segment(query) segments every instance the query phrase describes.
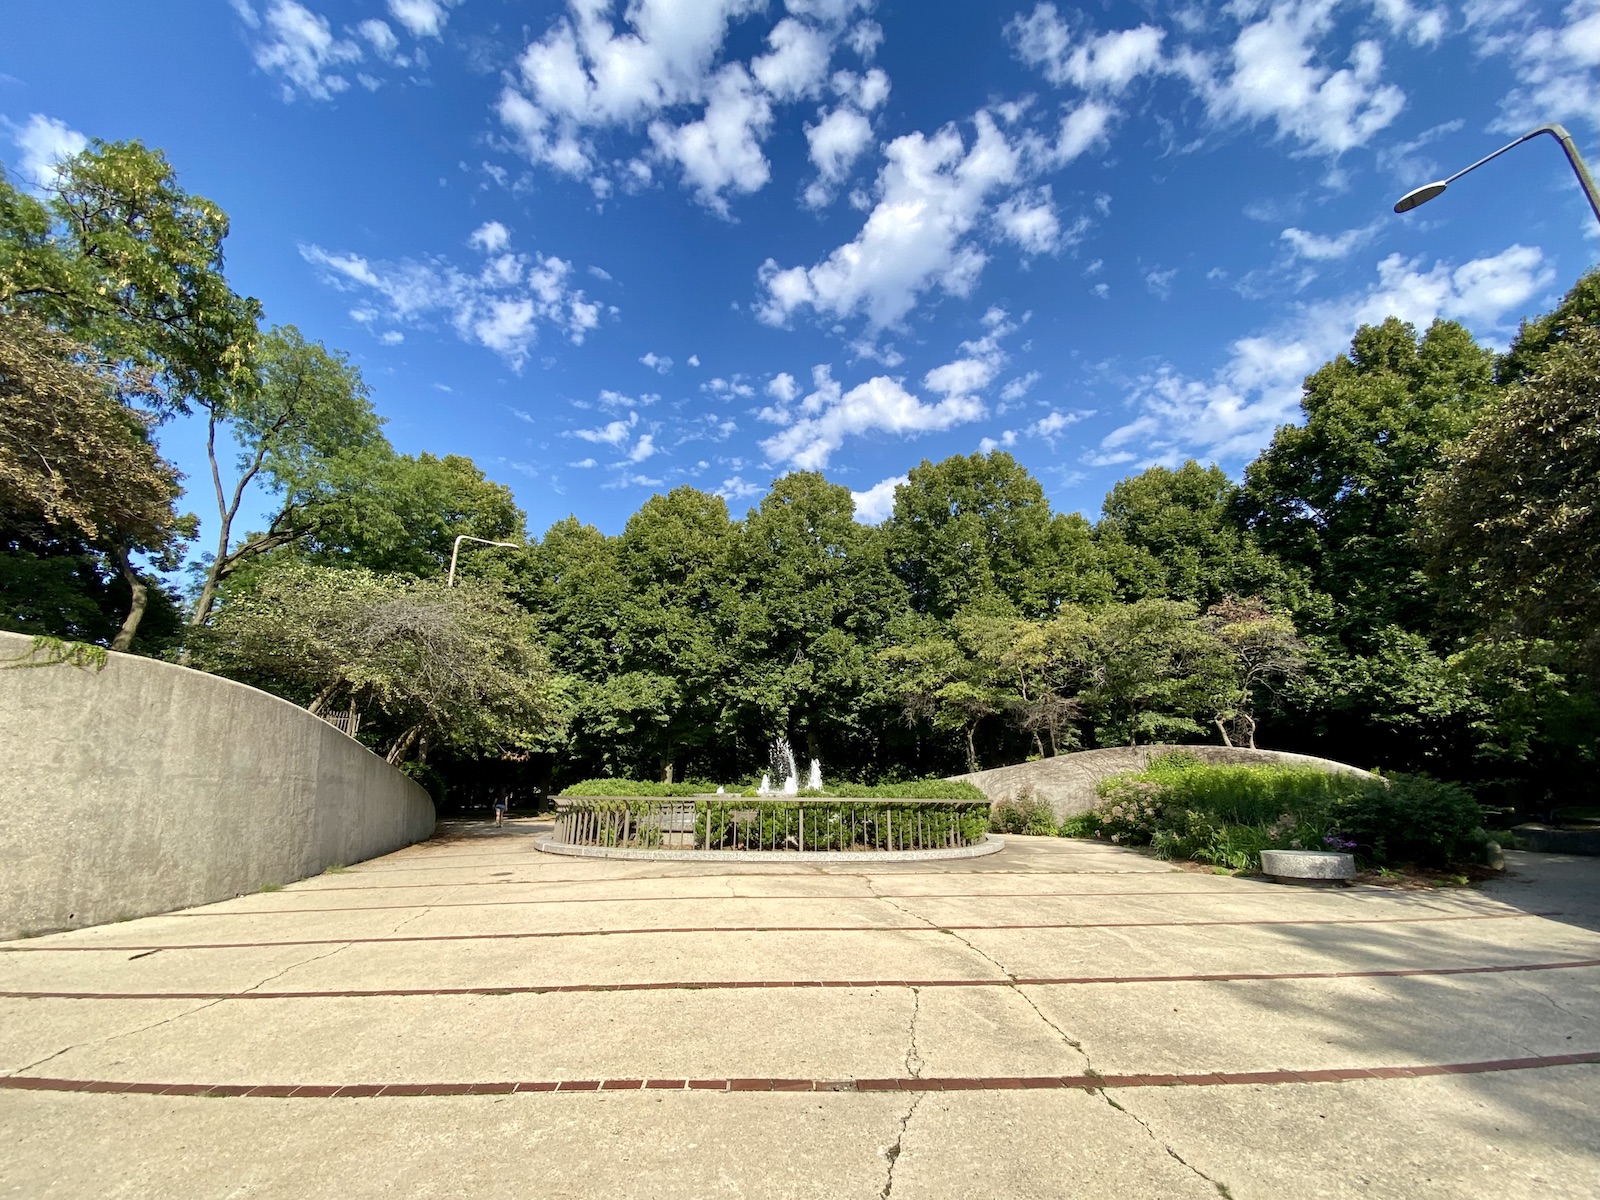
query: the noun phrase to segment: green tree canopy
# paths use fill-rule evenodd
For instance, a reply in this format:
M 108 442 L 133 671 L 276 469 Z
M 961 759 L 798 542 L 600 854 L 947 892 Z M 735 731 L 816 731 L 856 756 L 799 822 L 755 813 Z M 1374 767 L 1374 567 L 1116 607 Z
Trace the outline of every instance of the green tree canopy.
M 1600 631 L 1600 329 L 1579 325 L 1543 353 L 1530 373 L 1509 387 L 1450 457 L 1448 468 L 1423 495 L 1422 511 L 1432 571 L 1462 587 L 1487 618 L 1535 635 L 1568 632 L 1582 641 Z
M 1423 575 L 1411 528 L 1418 496 L 1439 465 L 1445 447 L 1468 431 L 1493 392 L 1492 357 L 1458 323 L 1437 321 L 1419 339 L 1411 326 L 1393 318 L 1357 331 L 1350 350 L 1307 377 L 1302 403 L 1305 424 L 1279 428 L 1267 450 L 1246 468 L 1239 512 L 1264 550 L 1309 573 L 1314 588 L 1337 599 L 1336 632 L 1355 641 L 1388 624 L 1421 631 L 1432 627 L 1437 599 Z

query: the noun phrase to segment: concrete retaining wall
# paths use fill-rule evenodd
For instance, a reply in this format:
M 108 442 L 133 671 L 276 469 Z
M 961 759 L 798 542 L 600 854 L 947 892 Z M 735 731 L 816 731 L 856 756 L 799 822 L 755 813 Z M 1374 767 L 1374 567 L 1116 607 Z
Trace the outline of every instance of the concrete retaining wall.
M 1314 766 L 1325 770 L 1364 775 L 1369 773 L 1350 765 L 1311 756 L 1266 750 L 1204 745 L 1156 745 L 1133 747 L 1118 747 L 1075 753 L 958 776 L 977 785 L 992 801 L 1014 799 L 1030 791 L 1051 805 L 1057 820 L 1092 809 L 1097 801 L 1096 785 L 1110 776 L 1143 770 L 1156 755 L 1178 750 L 1207 762 L 1228 765 L 1270 763 Z
M 102 672 L 65 665 L 15 668 L 30 652 L 31 638 L 0 632 L 0 939 L 102 923 L 216 901 L 380 855 L 432 835 L 434 807 L 425 789 L 343 734 L 296 705 L 236 682 L 145 658 L 114 653 Z

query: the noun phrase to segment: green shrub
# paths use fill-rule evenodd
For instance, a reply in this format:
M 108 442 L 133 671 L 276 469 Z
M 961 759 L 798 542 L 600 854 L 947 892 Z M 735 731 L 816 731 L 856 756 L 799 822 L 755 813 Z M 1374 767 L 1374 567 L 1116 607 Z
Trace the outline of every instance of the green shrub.
M 1480 806 L 1461 786 L 1416 775 L 1394 775 L 1386 781 L 1374 780 L 1354 795 L 1342 799 L 1333 809 L 1333 820 L 1340 834 L 1354 842 L 1357 854 L 1373 864 L 1412 864 L 1436 868 L 1480 858 L 1487 839 Z
M 1020 796 L 999 801 L 994 804 L 990 816 L 990 829 L 994 832 L 1021 835 L 1052 836 L 1058 832 L 1052 808 L 1034 793 L 1028 792 Z
M 827 796 L 846 798 L 986 800 L 985 794 L 971 782 L 930 777 L 918 780 L 872 785 L 866 785 L 843 782 L 827 783 L 822 791 L 803 790 L 801 794 L 808 797 Z
M 598 778 L 585 780 L 570 786 L 558 794 L 563 797 L 584 797 L 591 796 L 614 797 L 685 797 L 715 790 L 715 785 L 708 786 L 700 782 L 691 782 L 667 784 L 655 781 L 639 781 L 616 778 Z
M 1071 838 L 1093 838 L 1101 834 L 1102 824 L 1098 813 L 1092 809 L 1081 813 L 1069 815 L 1060 824 L 1057 831 L 1059 836 Z
M 929 778 L 920 780 L 874 785 L 863 785 L 844 782 L 828 784 L 821 792 L 804 789 L 798 794 L 807 798 L 826 796 L 849 798 L 986 800 L 984 793 L 970 782 Z M 698 780 L 671 784 L 615 778 L 586 779 L 559 792 L 560 797 L 683 797 L 716 793 L 717 784 Z M 727 786 L 725 794 L 736 797 L 756 797 L 754 786 Z
M 1074 836 L 1100 836 L 1123 845 L 1149 845 L 1158 857 L 1190 859 L 1236 870 L 1256 869 L 1263 849 L 1350 850 L 1368 865 L 1411 864 L 1436 867 L 1480 858 L 1487 838 L 1479 805 L 1460 787 L 1417 776 L 1378 777 L 1326 772 L 1311 767 L 1264 765 L 1203 765 L 1187 755 L 1172 754 L 1153 761 L 1146 771 L 1109 778 L 1098 786 L 1099 803 L 1094 812 L 1069 823 Z

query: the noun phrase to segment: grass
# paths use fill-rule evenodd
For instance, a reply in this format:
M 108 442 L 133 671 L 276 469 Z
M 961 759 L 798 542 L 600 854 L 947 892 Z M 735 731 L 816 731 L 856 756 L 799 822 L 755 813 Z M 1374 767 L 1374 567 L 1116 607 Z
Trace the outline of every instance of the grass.
M 342 864 L 333 864 L 325 868 L 324 874 L 341 874 L 350 873 L 350 868 Z
M 260 891 L 265 893 L 270 892 L 277 892 L 282 890 L 283 886 L 281 883 L 269 883 L 261 887 Z

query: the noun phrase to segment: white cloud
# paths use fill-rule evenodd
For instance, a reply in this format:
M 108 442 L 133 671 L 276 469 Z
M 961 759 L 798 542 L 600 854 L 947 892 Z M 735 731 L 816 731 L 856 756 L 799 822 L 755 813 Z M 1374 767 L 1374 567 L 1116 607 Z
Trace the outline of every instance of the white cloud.
M 676 127 L 662 121 L 651 122 L 649 134 L 659 156 L 677 162 L 701 201 L 720 213 L 728 212 L 723 190 L 749 194 L 762 188 L 770 176 L 770 167 L 759 145 L 772 127 L 772 111 L 768 96 L 757 87 L 742 66 L 735 64 L 724 68 L 717 76 L 701 119 Z
M 641 436 L 628 454 L 628 462 L 633 463 L 638 463 L 646 460 L 653 456 L 656 452 L 652 435 L 647 433 Z
M 1343 259 L 1369 242 L 1377 231 L 1376 225 L 1347 230 L 1339 234 L 1331 236 L 1318 235 L 1293 227 L 1284 229 L 1280 235 L 1281 240 L 1287 242 L 1295 256 L 1315 261 L 1327 261 Z
M 887 162 L 878 180 L 879 199 L 856 238 L 811 267 L 781 268 L 769 258 L 758 275 L 765 295 L 757 313 L 767 324 L 781 324 L 803 306 L 840 318 L 864 311 L 873 329 L 891 325 L 905 315 L 925 291 L 936 286 L 951 295 L 967 295 L 987 260 L 983 252 L 967 240 L 993 190 L 1015 181 L 1019 170 L 1018 155 L 985 111 L 976 116 L 977 133 L 969 150 L 955 126 L 946 126 L 930 138 L 919 132 L 896 138 L 886 149 Z
M 556 257 L 505 252 L 490 254 L 477 273 L 468 272 L 441 258 L 376 263 L 356 254 L 333 254 L 315 245 L 301 245 L 302 258 L 321 269 L 327 281 L 344 290 L 367 290 L 382 304 L 382 315 L 396 323 L 423 327 L 432 317 L 443 316 L 463 340 L 484 346 L 503 356 L 514 369 L 521 369 L 541 323 L 557 328 L 576 345 L 599 324 L 600 308 L 571 286 L 572 264 Z M 372 320 L 381 313 L 370 303 L 357 311 L 371 315 L 357 319 Z
M 656 354 L 652 351 L 647 353 L 639 359 L 640 363 L 661 374 L 667 374 L 672 369 L 673 361 L 670 357 Z
M 1030 371 L 1024 375 L 1009 381 L 1001 391 L 1001 399 L 1005 402 L 1014 402 L 1021 399 L 1041 378 L 1041 374 L 1037 371 Z
M 502 252 L 510 244 L 510 233 L 506 226 L 496 221 L 489 221 L 477 228 L 468 238 L 468 245 L 476 249 L 492 254 Z
M 461 0 L 388 0 L 387 7 L 392 17 L 407 29 L 415 37 L 439 38 L 449 17 L 449 9 Z
M 1062 233 L 1049 184 L 1036 189 L 1017 193 L 999 205 L 995 211 L 995 221 L 999 232 L 1029 254 L 1046 254 L 1054 252 L 1060 244 Z
M 786 372 L 780 372 L 771 379 L 766 386 L 766 393 L 783 404 L 791 403 L 798 397 L 800 389 L 798 384 L 792 375 Z
M 1022 141 L 1030 160 L 1039 170 L 1055 170 L 1069 164 L 1107 137 L 1111 120 L 1116 114 L 1114 109 L 1098 101 L 1086 101 L 1070 111 L 1061 119 L 1053 143 L 1033 132 L 1023 135 Z
M 1147 289 L 1154 295 L 1163 300 L 1170 298 L 1172 290 L 1172 282 L 1177 273 L 1176 267 L 1164 270 L 1156 269 L 1149 270 L 1144 277 Z
M 579 469 L 591 469 L 598 465 L 597 460 L 591 457 L 567 463 L 568 467 Z
M 261 28 L 261 36 L 252 49 L 254 60 L 261 70 L 282 76 L 282 93 L 286 102 L 301 94 L 313 99 L 327 100 L 348 88 L 349 83 L 339 72 L 340 68 L 361 60 L 362 52 L 356 41 L 335 37 L 327 19 L 293 0 L 273 0 L 262 18 L 250 28 Z
M 783 18 L 768 35 L 769 53 L 751 61 L 751 73 L 768 94 L 780 102 L 817 94 L 825 77 L 832 48 L 830 40 L 820 29 L 791 18 Z
M 702 364 L 698 356 L 699 355 L 691 354 L 687 360 L 688 365 L 692 367 L 698 367 Z
M 1053 411 L 1029 425 L 1026 432 L 1029 437 L 1043 440 L 1054 446 L 1057 437 L 1067 428 L 1093 415 L 1094 410 L 1081 410 L 1070 412 Z
M 870 62 L 875 55 L 878 46 L 882 44 L 884 37 L 882 28 L 875 22 L 869 20 L 859 22 L 851 29 L 845 40 L 847 45 L 864 61 Z
M 1480 54 L 1509 57 L 1519 83 L 1501 101 L 1501 116 L 1493 128 L 1516 135 L 1543 123 L 1592 118 L 1600 104 L 1595 65 L 1600 59 L 1600 4 L 1593 0 L 1571 0 L 1563 10 L 1559 22 L 1536 24 L 1531 8 L 1488 14 L 1479 41 Z
M 57 164 L 87 149 L 88 141 L 86 136 L 66 125 L 63 121 L 35 113 L 21 127 L 6 121 L 12 143 L 17 147 L 19 154 L 16 165 L 18 175 L 28 184 L 37 189 L 45 188 L 55 181 Z
M 746 399 L 755 396 L 755 388 L 741 375 L 735 375 L 731 380 L 715 377 L 701 385 L 701 390 L 719 399 Z
M 384 345 L 392 346 L 404 343 L 404 334 L 397 330 L 389 330 L 380 335 L 379 341 Z
M 763 489 L 757 484 L 745 480 L 739 475 L 735 475 L 723 481 L 720 487 L 714 490 L 713 494 L 722 497 L 725 501 L 730 502 L 745 500 L 760 494 Z
M 1165 367 L 1141 379 L 1130 397 L 1140 416 L 1103 438 L 1099 452 L 1085 459 L 1091 465 L 1114 465 L 1138 460 L 1174 464 L 1193 454 L 1232 462 L 1250 458 L 1266 444 L 1277 426 L 1297 419 L 1303 376 L 1345 349 L 1358 325 L 1380 323 L 1391 314 L 1423 329 L 1436 318 L 1457 319 L 1479 332 L 1497 329 L 1522 315 L 1524 306 L 1552 281 L 1553 269 L 1537 248 L 1514 245 L 1499 254 L 1454 266 L 1439 262 L 1424 270 L 1419 260 L 1390 255 L 1378 264 L 1376 281 L 1365 291 L 1301 307 L 1276 328 L 1234 341 L 1227 361 L 1208 379 L 1194 379 Z
M 873 432 L 906 435 L 942 430 L 983 417 L 986 411 L 982 401 L 972 396 L 952 395 L 936 404 L 927 404 L 905 390 L 901 380 L 879 375 L 845 392 L 831 376 L 830 367 L 822 365 L 813 369 L 814 391 L 799 404 L 794 423 L 760 443 L 770 459 L 803 470 L 821 470 L 848 437 Z
M 630 412 L 627 418 L 614 420 L 601 427 L 590 429 L 573 429 L 569 435 L 594 444 L 607 445 L 620 450 L 626 445 L 639 421 L 637 413 Z
M 1265 16 L 1241 29 L 1223 65 L 1190 52 L 1177 63 L 1204 100 L 1212 118 L 1221 122 L 1272 120 L 1280 136 L 1295 138 L 1311 151 L 1336 154 L 1362 144 L 1392 122 L 1406 102 L 1400 87 L 1382 81 L 1382 50 L 1375 41 L 1357 41 L 1348 57 L 1348 64 L 1336 70 L 1318 61 L 1317 42 L 1333 29 L 1334 0 L 1278 0 L 1267 9 Z
M 1005 29 L 1021 61 L 1041 69 L 1046 79 L 1057 85 L 1070 84 L 1081 89 L 1118 93 L 1126 89 L 1134 80 L 1162 69 L 1164 31 L 1150 25 L 1097 35 L 1074 32 L 1059 16 L 1053 4 L 1040 3 L 1028 17 L 1018 15 Z
M 1426 9 L 1419 8 L 1408 0 L 1373 0 L 1373 7 L 1378 16 L 1385 20 L 1393 34 L 1406 36 L 1413 45 L 1430 46 L 1438 43 L 1444 34 L 1449 18 L 1449 11 L 1443 6 Z
M 874 67 L 863 75 L 847 70 L 841 70 L 834 73 L 831 80 L 832 89 L 841 99 L 865 112 L 871 112 L 884 103 L 890 92 L 890 82 L 886 72 Z
M 854 504 L 854 519 L 862 524 L 876 525 L 887 519 L 893 513 L 894 493 L 898 487 L 908 482 L 908 475 L 899 475 L 884 480 L 864 491 L 851 493 Z
M 382 20 L 374 19 L 366 19 L 357 24 L 356 30 L 369 44 L 380 59 L 386 62 L 403 64 L 409 61 L 399 54 L 399 41 L 390 26 Z
M 874 137 L 870 121 L 854 108 L 840 107 L 826 113 L 817 124 L 804 127 L 810 158 L 820 174 L 822 204 L 831 198 L 831 187 L 845 179 L 856 160 L 872 145 Z M 812 199 L 808 191 L 808 203 Z
M 765 50 L 744 61 L 719 62 L 733 23 L 765 9 L 764 0 L 631 0 L 618 15 L 611 0 L 568 0 L 568 10 L 519 56 L 517 78 L 503 89 L 496 106 L 500 119 L 530 160 L 608 190 L 615 171 L 629 187 L 648 186 L 655 166 L 667 161 L 679 167 L 684 185 L 713 210 L 727 214 L 729 196 L 757 191 L 769 181 L 771 169 L 761 147 L 773 127 L 773 106 L 821 94 L 836 42 L 845 35 L 843 18 L 807 6 L 793 7 L 767 31 Z M 642 128 L 649 137 L 648 149 L 614 157 L 597 145 L 597 137 L 612 132 L 631 137 Z M 878 71 L 864 86 L 886 94 L 887 80 Z

